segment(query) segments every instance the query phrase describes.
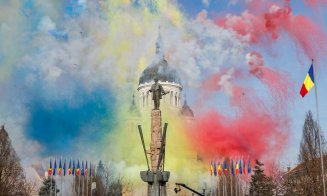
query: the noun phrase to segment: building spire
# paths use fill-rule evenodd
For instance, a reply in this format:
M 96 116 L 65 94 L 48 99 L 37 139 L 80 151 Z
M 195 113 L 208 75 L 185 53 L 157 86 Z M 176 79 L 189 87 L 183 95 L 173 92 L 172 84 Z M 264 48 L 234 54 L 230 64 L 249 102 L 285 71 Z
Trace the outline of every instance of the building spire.
M 162 54 L 162 47 L 161 49 L 162 45 L 162 41 L 160 29 L 160 25 L 159 24 L 158 31 L 158 35 L 156 43 L 156 54 Z

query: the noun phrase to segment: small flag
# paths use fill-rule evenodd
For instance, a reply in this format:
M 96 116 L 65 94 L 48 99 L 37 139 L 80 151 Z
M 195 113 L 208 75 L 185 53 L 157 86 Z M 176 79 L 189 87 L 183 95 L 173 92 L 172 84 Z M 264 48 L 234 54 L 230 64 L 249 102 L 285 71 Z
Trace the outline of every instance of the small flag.
M 232 161 L 231 159 L 231 174 L 234 175 L 235 174 L 234 169 L 233 159 Z
M 73 159 L 72 166 L 72 175 L 75 176 L 76 174 L 76 170 L 74 161 Z
M 311 89 L 314 85 L 314 76 L 313 63 L 312 63 L 307 74 L 306 75 L 306 76 L 302 85 L 302 87 L 300 91 L 301 96 L 304 97 Z
M 50 158 L 50 162 L 48 170 L 48 175 L 51 176 L 52 174 L 52 160 Z
M 214 168 L 214 176 L 217 176 L 217 168 L 215 160 L 214 162 L 214 166 L 213 164 Z
M 90 161 L 90 166 L 89 175 L 91 178 L 92 174 L 92 165 Z
M 251 172 L 251 167 L 250 158 L 248 161 L 248 174 L 252 173 Z
M 88 172 L 88 165 L 86 160 L 86 162 L 84 172 L 84 176 L 87 176 Z
M 239 174 L 242 174 L 243 170 L 242 165 L 242 159 L 240 159 L 239 164 Z
M 72 173 L 71 160 L 71 158 L 69 163 L 68 170 L 68 175 L 71 175 Z
M 228 169 L 226 161 L 226 160 L 225 158 L 223 165 L 223 170 L 225 175 L 229 174 L 228 173 Z
M 80 168 L 79 159 L 78 161 L 76 171 L 76 176 L 80 176 Z
M 63 173 L 65 177 L 66 174 L 66 159 L 65 159 L 63 167 Z
M 243 174 L 246 174 L 246 165 L 243 157 Z
M 221 175 L 222 173 L 220 162 L 218 162 L 218 167 L 217 171 L 218 169 L 218 174 Z
M 57 175 L 56 174 L 57 164 L 56 166 L 56 161 L 55 159 L 53 171 L 53 176 Z
M 82 161 L 81 175 L 82 176 L 84 176 L 84 161 Z
M 235 168 L 235 174 L 238 175 L 239 173 L 239 165 L 237 160 L 236 159 Z
M 211 160 L 210 167 L 210 171 L 211 177 L 213 175 L 214 171 L 213 165 Z
M 61 159 L 60 160 L 58 170 L 58 175 L 60 176 L 62 172 L 62 168 Z

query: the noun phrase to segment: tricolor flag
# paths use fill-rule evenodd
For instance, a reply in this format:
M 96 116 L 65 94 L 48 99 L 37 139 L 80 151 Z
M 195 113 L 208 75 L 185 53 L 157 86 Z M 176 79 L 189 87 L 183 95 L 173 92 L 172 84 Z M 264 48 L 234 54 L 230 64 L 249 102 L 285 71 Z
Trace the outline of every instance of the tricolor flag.
M 84 176 L 84 161 L 82 161 L 81 175 L 82 176 Z
M 234 171 L 234 167 L 233 160 L 231 160 L 231 173 L 233 176 L 235 172 Z
M 53 170 L 53 176 L 57 175 L 56 174 L 57 164 L 56 166 L 56 161 L 55 159 Z
M 251 169 L 250 158 L 248 161 L 248 174 L 251 173 Z
M 72 173 L 71 160 L 71 158 L 69 163 L 68 170 L 68 175 L 71 175 Z
M 220 162 L 218 162 L 218 167 L 217 171 L 218 169 L 218 174 L 221 175 L 222 174 Z
M 60 176 L 62 172 L 62 168 L 61 159 L 60 160 L 58 170 L 58 175 Z
M 225 158 L 223 165 L 223 170 L 225 175 L 229 174 L 228 173 L 228 169 L 226 161 L 226 160 Z
M 243 174 L 246 174 L 246 165 L 243 157 Z
M 66 159 L 65 159 L 63 167 L 63 173 L 65 177 L 66 174 Z
M 235 174 L 238 175 L 239 173 L 239 166 L 238 161 L 236 161 L 235 168 Z
M 50 158 L 50 162 L 48 170 L 48 175 L 51 176 L 52 174 L 52 160 Z
M 92 165 L 90 161 L 90 166 L 89 175 L 91 178 L 92 174 Z
M 86 162 L 84 172 L 84 176 L 87 176 L 88 172 L 88 165 L 86 160 Z
M 74 160 L 73 159 L 72 166 L 72 175 L 75 176 L 76 174 L 76 172 Z
M 80 176 L 81 172 L 80 174 L 80 168 L 79 159 L 78 161 L 76 171 L 76 176 Z
M 302 87 L 300 91 L 301 96 L 304 97 L 310 90 L 314 85 L 314 72 L 313 63 L 312 63 L 309 69 L 308 73 L 307 73 L 303 83 Z
M 210 167 L 210 171 L 211 177 L 213 174 L 214 170 L 213 165 L 211 160 Z
M 214 176 L 217 176 L 217 166 L 215 160 L 214 162 L 214 166 L 213 164 L 214 168 Z
M 240 159 L 239 164 L 239 174 L 242 174 L 243 170 L 242 165 L 242 159 Z

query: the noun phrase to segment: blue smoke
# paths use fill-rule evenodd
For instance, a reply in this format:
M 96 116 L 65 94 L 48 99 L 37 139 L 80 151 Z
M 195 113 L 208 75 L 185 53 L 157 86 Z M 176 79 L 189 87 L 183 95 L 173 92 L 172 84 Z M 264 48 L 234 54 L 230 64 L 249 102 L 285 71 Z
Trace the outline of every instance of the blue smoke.
M 75 144 L 88 146 L 88 144 L 100 142 L 103 137 L 115 124 L 115 117 L 114 113 L 115 109 L 115 100 L 108 90 L 100 88 L 96 89 L 91 92 L 86 92 L 84 88 L 80 88 L 74 92 L 76 92 L 74 97 L 70 100 L 67 99 L 63 100 L 49 101 L 41 97 L 36 97 L 28 104 L 29 112 L 29 118 L 26 125 L 26 134 L 28 137 L 37 141 L 42 145 L 43 149 L 41 153 L 46 154 L 54 154 L 73 153 L 77 145 Z M 74 103 L 74 99 L 79 99 L 78 103 Z

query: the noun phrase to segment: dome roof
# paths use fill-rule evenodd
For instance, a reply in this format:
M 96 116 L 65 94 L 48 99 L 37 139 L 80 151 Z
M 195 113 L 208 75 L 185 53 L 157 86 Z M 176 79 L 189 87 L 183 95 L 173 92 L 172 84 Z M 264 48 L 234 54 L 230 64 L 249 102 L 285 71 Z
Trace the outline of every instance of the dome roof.
M 170 82 L 174 83 L 181 84 L 180 78 L 175 70 L 169 67 L 167 62 L 161 49 L 162 42 L 160 32 L 159 33 L 158 38 L 156 42 L 156 55 L 154 60 L 153 63 L 148 66 L 142 73 L 140 78 L 139 79 L 139 85 L 141 84 L 153 82 L 155 78 L 162 82 Z
M 155 61 L 151 64 L 143 71 L 139 80 L 139 84 L 144 84 L 145 82 L 149 83 L 154 81 L 155 78 L 162 82 L 173 82 L 179 84 L 181 84 L 180 79 L 176 71 L 176 70 L 173 69 L 169 67 L 167 61 L 162 57 L 159 61 Z
M 188 106 L 186 101 L 185 99 L 184 103 L 183 107 L 182 107 L 180 112 L 182 116 L 189 117 L 194 117 L 194 114 L 190 107 Z

